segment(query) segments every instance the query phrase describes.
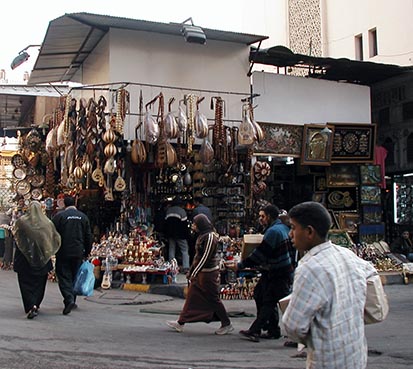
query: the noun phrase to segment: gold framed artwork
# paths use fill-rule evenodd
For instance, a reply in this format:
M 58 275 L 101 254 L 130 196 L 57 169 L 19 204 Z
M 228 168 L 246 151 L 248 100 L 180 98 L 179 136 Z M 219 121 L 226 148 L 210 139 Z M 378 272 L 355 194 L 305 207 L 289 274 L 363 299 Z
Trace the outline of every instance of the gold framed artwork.
M 379 165 L 361 165 L 360 168 L 360 174 L 361 184 L 364 185 L 377 185 L 381 183 L 381 166 Z
M 360 200 L 361 204 L 365 204 L 380 205 L 381 203 L 381 188 L 378 186 L 361 186 L 360 193 Z
M 358 224 L 360 223 L 360 217 L 358 213 L 352 213 L 340 212 L 338 215 L 339 228 L 346 231 L 350 233 L 356 233 L 357 231 Z
M 343 230 L 330 229 L 328 233 L 328 238 L 332 243 L 345 247 L 349 247 L 353 246 L 353 242 L 350 236 L 347 231 Z
M 327 180 L 325 175 L 315 175 L 313 176 L 314 182 L 314 189 L 313 187 L 314 192 L 319 192 L 317 193 L 323 192 L 327 192 Z
M 376 138 L 376 124 L 359 124 L 337 123 L 330 123 L 328 124 L 334 126 L 334 130 L 331 159 L 331 163 L 342 163 L 346 162 L 351 163 L 357 162 L 361 163 L 374 162 L 374 149 Z
M 325 125 L 309 124 L 304 124 L 303 141 L 301 157 L 301 165 L 310 165 L 327 166 L 331 165 L 332 143 L 334 131 L 334 128 Z
M 295 157 L 300 157 L 303 132 L 303 126 L 301 125 L 270 123 L 262 123 L 258 123 L 264 132 L 264 139 L 258 143 L 254 145 L 254 153 L 272 154 L 275 155 Z
M 359 183 L 359 171 L 357 165 L 338 165 L 327 168 L 327 187 L 336 187 L 357 186 Z

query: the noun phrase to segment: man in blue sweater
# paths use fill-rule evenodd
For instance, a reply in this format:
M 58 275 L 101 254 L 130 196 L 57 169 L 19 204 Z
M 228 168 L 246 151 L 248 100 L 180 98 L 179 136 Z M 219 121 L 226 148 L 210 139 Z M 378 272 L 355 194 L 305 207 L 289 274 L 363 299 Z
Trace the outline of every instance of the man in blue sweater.
M 254 249 L 248 257 L 243 260 L 237 265 L 237 269 L 252 268 L 258 269 L 262 274 L 254 290 L 254 298 L 257 309 L 257 317 L 248 330 L 241 330 L 240 334 L 244 337 L 254 342 L 259 342 L 259 338 L 273 339 L 277 339 L 281 337 L 277 304 L 280 299 L 286 296 L 290 293 L 294 268 L 290 252 L 292 245 L 289 236 L 289 229 L 283 224 L 279 218 L 279 209 L 273 205 L 267 205 L 260 212 L 260 221 L 267 226 L 261 244 Z

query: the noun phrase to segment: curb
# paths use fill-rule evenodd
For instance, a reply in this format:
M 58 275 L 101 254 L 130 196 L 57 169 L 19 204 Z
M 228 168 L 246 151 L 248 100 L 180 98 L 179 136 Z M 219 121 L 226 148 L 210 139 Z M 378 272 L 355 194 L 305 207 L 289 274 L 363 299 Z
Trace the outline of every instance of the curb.
M 153 294 L 163 295 L 185 299 L 187 294 L 187 286 L 182 284 L 171 284 L 167 285 L 161 284 L 152 284 L 154 285 L 146 284 L 123 284 L 122 289 L 125 290 L 143 292 Z

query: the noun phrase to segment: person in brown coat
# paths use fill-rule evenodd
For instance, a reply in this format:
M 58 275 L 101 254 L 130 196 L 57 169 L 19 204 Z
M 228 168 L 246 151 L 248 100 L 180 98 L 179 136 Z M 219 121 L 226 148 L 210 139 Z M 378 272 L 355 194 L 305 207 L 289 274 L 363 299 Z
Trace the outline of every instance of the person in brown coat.
M 166 324 L 171 328 L 178 332 L 183 332 L 185 323 L 202 322 L 209 323 L 212 321 L 221 321 L 221 327 L 215 331 L 215 334 L 220 335 L 228 334 L 234 330 L 227 313 L 225 307 L 219 297 L 220 279 L 219 262 L 219 258 L 217 254 L 217 247 L 219 238 L 218 234 L 214 232 L 214 228 L 207 216 L 203 214 L 199 214 L 193 218 L 192 228 L 198 235 L 195 247 L 196 253 L 194 259 L 187 276 L 190 283 L 186 300 L 183 308 L 177 321 L 167 321 Z

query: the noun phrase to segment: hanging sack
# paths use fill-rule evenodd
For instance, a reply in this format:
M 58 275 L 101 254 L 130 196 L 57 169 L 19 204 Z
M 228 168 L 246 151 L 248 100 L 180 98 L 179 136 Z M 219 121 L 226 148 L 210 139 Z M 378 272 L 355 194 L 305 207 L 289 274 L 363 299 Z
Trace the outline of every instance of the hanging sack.
M 83 261 L 77 273 L 74 284 L 74 294 L 82 296 L 92 296 L 93 294 L 95 282 L 94 265 L 88 261 Z
M 388 300 L 383 287 L 380 276 L 378 274 L 374 274 L 367 279 L 367 284 L 366 301 L 364 311 L 364 324 L 372 324 L 381 322 L 385 320 L 388 314 L 389 310 Z

